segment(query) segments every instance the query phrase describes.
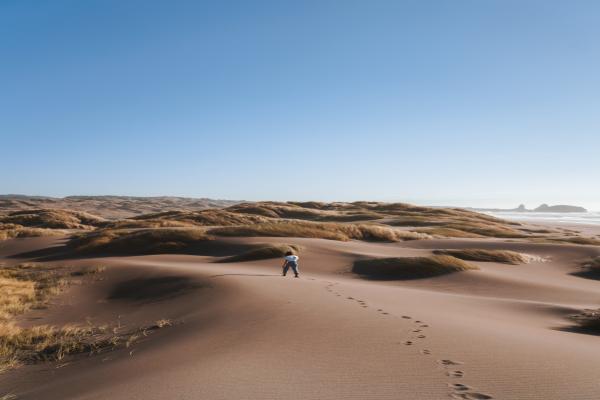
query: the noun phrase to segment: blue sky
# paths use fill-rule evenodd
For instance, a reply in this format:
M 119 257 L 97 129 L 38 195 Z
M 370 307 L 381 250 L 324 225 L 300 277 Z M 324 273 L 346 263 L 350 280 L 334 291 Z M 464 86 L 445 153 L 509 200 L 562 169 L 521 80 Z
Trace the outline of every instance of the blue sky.
M 172 195 L 257 200 L 399 200 L 430 204 L 477 205 L 505 205 L 569 202 L 600 210 L 600 156 L 600 1 L 219 1 L 50 1 L 5 0 L 0 3 L 0 192 L 59 196 L 77 194 Z

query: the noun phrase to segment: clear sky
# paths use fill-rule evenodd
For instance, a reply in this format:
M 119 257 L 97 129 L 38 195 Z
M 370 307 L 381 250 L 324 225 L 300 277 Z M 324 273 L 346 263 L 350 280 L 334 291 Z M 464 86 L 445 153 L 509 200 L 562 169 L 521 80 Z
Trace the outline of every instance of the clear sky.
M 540 202 L 577 204 L 600 209 L 600 1 L 460 1 L 188 1 L 49 1 L 1 0 L 0 11 L 0 192 L 60 196 L 78 194 L 168 195 L 257 200 L 397 200 L 431 204 L 516 206 L 520 201 L 532 206 Z

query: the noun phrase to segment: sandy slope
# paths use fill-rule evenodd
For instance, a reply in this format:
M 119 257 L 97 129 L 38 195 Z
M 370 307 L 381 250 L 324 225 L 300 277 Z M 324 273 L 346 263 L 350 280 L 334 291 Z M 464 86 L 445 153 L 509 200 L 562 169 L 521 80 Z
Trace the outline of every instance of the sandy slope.
M 586 246 L 530 244 L 493 240 L 452 240 L 407 242 L 400 244 L 345 243 L 311 239 L 230 238 L 230 242 L 282 242 L 302 245 L 301 279 L 279 277 L 279 260 L 216 264 L 208 257 L 172 255 L 76 260 L 66 262 L 109 266 L 105 280 L 74 288 L 47 312 L 30 315 L 24 323 L 77 321 L 90 316 L 97 322 L 114 320 L 120 315 L 125 324 L 140 324 L 160 318 L 170 318 L 180 323 L 133 347 L 98 357 L 78 359 L 58 370 L 55 365 L 31 366 L 0 376 L 1 391 L 17 393 L 19 399 L 443 399 L 599 399 L 600 395 L 600 337 L 571 331 L 565 316 L 581 308 L 600 306 L 600 282 L 572 275 L 579 260 L 600 253 L 600 249 Z M 479 262 L 480 270 L 427 279 L 397 282 L 366 281 L 346 272 L 356 257 L 428 254 L 431 248 L 480 247 L 512 249 L 543 257 L 548 261 L 515 266 Z M 183 284 L 180 296 L 166 298 L 160 288 L 138 296 L 114 296 L 116 288 L 147 278 L 172 279 Z M 50 239 L 8 240 L 0 249 L 2 257 L 49 244 Z

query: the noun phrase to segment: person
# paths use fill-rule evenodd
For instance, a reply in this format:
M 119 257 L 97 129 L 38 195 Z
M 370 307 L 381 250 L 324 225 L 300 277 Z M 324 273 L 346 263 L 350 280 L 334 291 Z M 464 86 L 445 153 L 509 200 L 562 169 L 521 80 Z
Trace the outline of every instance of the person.
M 291 267 L 295 275 L 295 278 L 299 278 L 299 274 L 298 263 L 299 257 L 289 250 L 285 255 L 284 259 L 283 268 L 283 276 L 286 276 L 287 273 L 290 267 Z

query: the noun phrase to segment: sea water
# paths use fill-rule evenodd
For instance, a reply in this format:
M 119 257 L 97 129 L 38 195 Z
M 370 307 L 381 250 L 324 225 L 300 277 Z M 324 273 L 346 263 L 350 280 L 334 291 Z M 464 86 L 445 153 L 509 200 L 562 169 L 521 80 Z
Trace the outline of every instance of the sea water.
M 484 212 L 487 214 L 504 219 L 537 222 L 541 223 L 546 222 L 578 224 L 595 225 L 600 225 L 600 212 L 572 213 L 533 212 L 493 211 L 495 212 Z

